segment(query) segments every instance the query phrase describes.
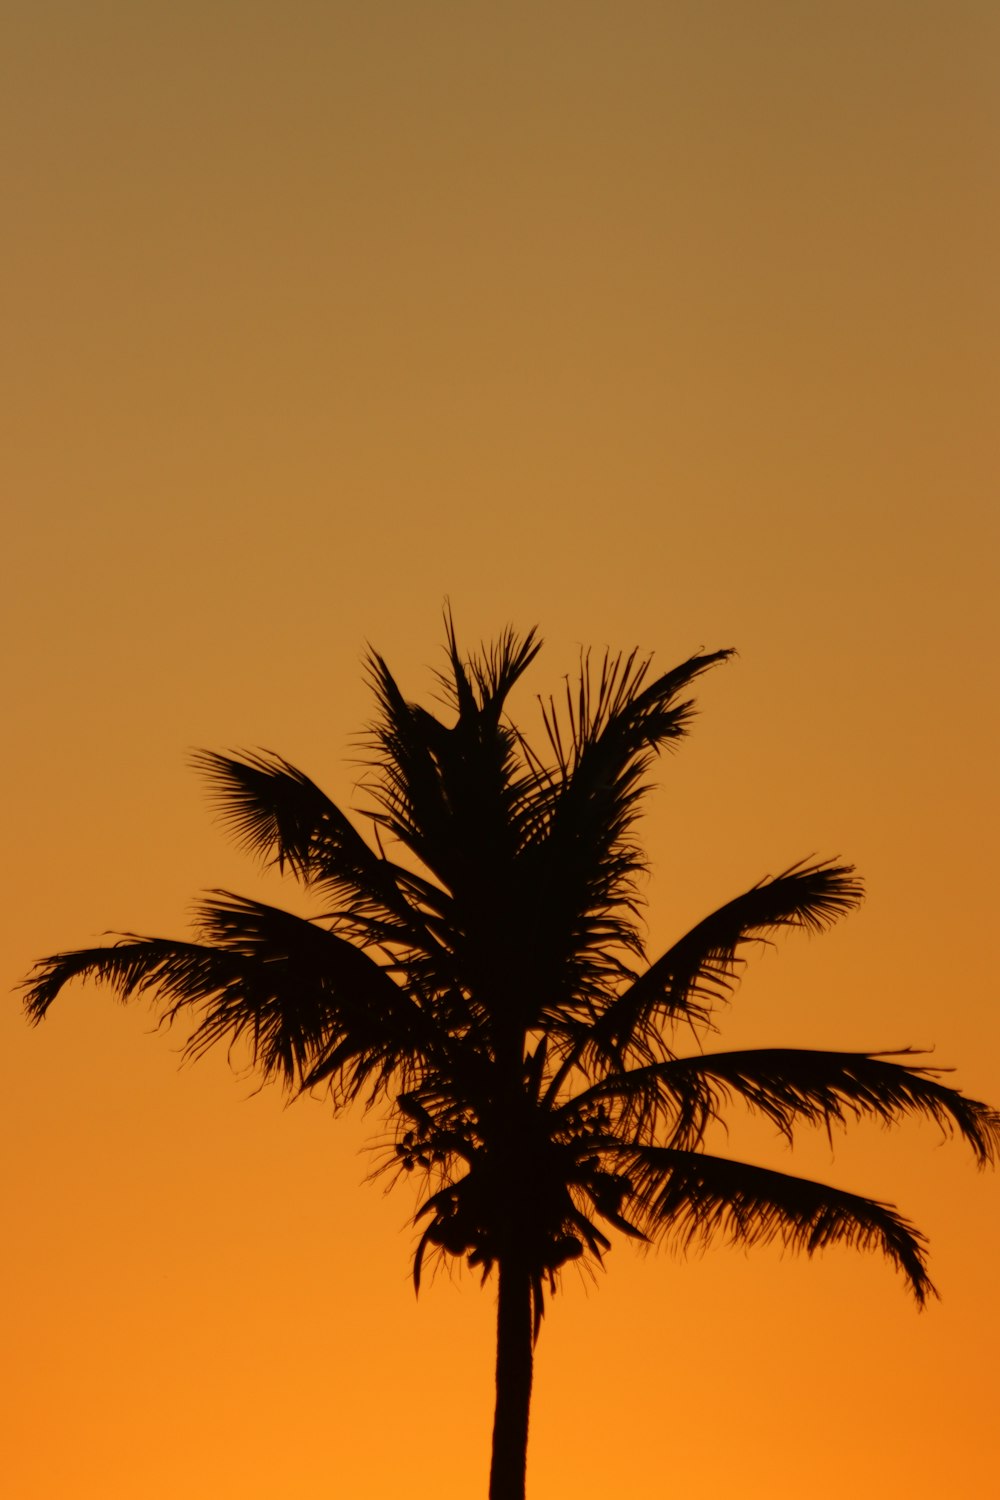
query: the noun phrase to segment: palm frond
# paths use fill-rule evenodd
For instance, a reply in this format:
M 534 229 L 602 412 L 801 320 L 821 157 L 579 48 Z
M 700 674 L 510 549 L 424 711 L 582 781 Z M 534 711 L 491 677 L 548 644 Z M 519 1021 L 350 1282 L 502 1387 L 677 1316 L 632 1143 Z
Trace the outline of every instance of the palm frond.
M 23 986 L 26 1016 L 32 1025 L 40 1024 L 63 988 L 75 979 L 107 983 L 123 1002 L 147 991 L 158 991 L 168 1002 L 181 1001 L 214 993 L 242 979 L 244 966 L 236 956 L 202 944 L 124 934 L 112 945 L 61 952 L 37 961 Z
M 448 726 L 420 705 L 407 703 L 381 658 L 373 653 L 369 663 L 382 713 L 375 727 L 375 793 L 388 827 L 432 869 L 444 854 L 445 864 L 436 871 L 452 891 L 474 878 L 480 868 L 509 860 L 524 839 L 536 777 L 519 759 L 517 733 L 501 719 L 505 698 L 541 646 L 533 632 L 523 639 L 508 630 L 483 658 L 462 659 L 450 613 L 445 613 L 449 673 L 438 675 L 448 701 L 457 711 L 457 721 Z
M 338 903 L 339 915 L 352 918 L 361 936 L 369 925 L 374 940 L 442 951 L 434 932 L 435 925 L 448 935 L 449 894 L 423 875 L 405 869 L 371 848 L 340 808 L 307 776 L 272 751 L 231 755 L 199 751 L 192 760 L 209 781 L 213 801 L 240 846 L 260 858 L 290 869 L 304 884 L 325 889 Z
M 860 903 L 864 890 L 852 866 L 831 862 L 799 863 L 773 878 L 769 876 L 701 921 L 653 963 L 618 997 L 596 1024 L 592 1040 L 595 1045 L 623 1050 L 631 1045 L 654 1013 L 664 1021 L 686 1020 L 696 1024 L 710 1024 L 712 1007 L 727 998 L 734 985 L 746 945 L 767 942 L 782 928 L 819 932 Z
M 280 872 L 288 869 L 305 883 L 315 879 L 314 844 L 317 833 L 337 810 L 309 777 L 276 753 L 266 750 L 226 754 L 201 750 L 191 755 L 191 763 L 208 783 L 210 800 L 239 848 L 267 863 L 275 862 Z
M 585 845 L 596 838 L 598 847 L 609 849 L 624 837 L 647 787 L 643 779 L 656 752 L 684 736 L 694 712 L 691 701 L 676 702 L 677 694 L 701 673 L 732 655 L 728 650 L 693 657 L 643 688 L 650 662 L 632 651 L 627 657 L 606 655 L 595 679 L 587 653 L 583 656 L 575 694 L 567 683 L 564 722 L 552 699 L 543 708 L 543 720 L 558 768 L 558 794 L 552 806 L 552 838 L 566 831 Z
M 369 787 L 380 811 L 380 821 L 450 889 L 456 882 L 449 815 L 436 768 L 431 741 L 448 732 L 429 712 L 408 704 L 382 656 L 371 650 L 366 664 L 380 713 L 371 732 L 376 776 Z
M 889 1053 L 855 1053 L 773 1048 L 712 1053 L 676 1058 L 608 1076 L 562 1107 L 561 1115 L 577 1114 L 601 1101 L 612 1101 L 639 1129 L 663 1127 L 675 1147 L 694 1148 L 702 1139 L 710 1123 L 720 1118 L 724 1106 L 736 1098 L 767 1118 L 790 1141 L 796 1124 L 820 1125 L 827 1129 L 869 1116 L 888 1126 L 915 1114 L 932 1119 L 946 1135 L 956 1131 L 969 1144 L 980 1167 L 995 1162 L 1000 1154 L 1000 1114 L 939 1081 L 940 1070 L 912 1066 L 891 1059 L 921 1055 L 906 1047 Z
M 498 722 L 508 695 L 540 651 L 542 643 L 534 626 L 522 637 L 510 627 L 504 628 L 496 641 L 482 648 L 480 654 L 464 659 L 458 643 L 451 606 L 445 608 L 444 617 L 449 674 L 437 674 L 447 699 L 457 710 L 460 718 L 470 719 L 481 718 L 494 727 Z
M 350 1096 L 373 1078 L 377 1084 L 419 1048 L 420 1010 L 383 968 L 355 944 L 315 924 L 259 902 L 220 891 L 201 907 L 200 929 L 206 943 L 188 943 L 126 934 L 115 946 L 62 953 L 40 962 L 29 984 L 26 1002 L 30 1019 L 40 1020 L 65 984 L 76 977 L 106 981 L 126 1000 L 136 993 L 154 992 L 162 1021 L 170 1023 L 186 1012 L 195 1022 L 183 1048 L 186 1056 L 199 1057 L 215 1045 L 247 1045 L 252 1063 L 265 1078 L 279 1077 L 292 1091 L 301 1088 L 320 1059 L 339 1047 L 339 1071 L 350 1070 L 343 1089 Z
M 567 784 L 586 767 L 582 780 L 592 782 L 598 775 L 609 781 L 623 772 L 622 757 L 631 757 L 643 746 L 652 750 L 684 736 L 693 714 L 693 703 L 675 701 L 678 693 L 703 672 L 734 654 L 730 649 L 694 656 L 644 687 L 652 659 L 634 650 L 626 655 L 606 652 L 596 673 L 592 670 L 590 652 L 583 652 L 575 692 L 567 679 L 564 708 L 560 711 L 554 699 L 542 701 L 543 723 L 564 780 Z
M 575 689 L 567 683 L 565 705 L 561 711 L 552 700 L 543 705 L 543 721 L 556 764 L 550 768 L 521 745 L 533 778 L 528 824 L 532 837 L 524 859 L 525 876 L 558 946 L 575 955 L 579 966 L 575 981 L 591 984 L 603 1004 L 632 975 L 629 958 L 641 956 L 638 880 L 646 861 L 630 833 L 648 786 L 647 770 L 658 751 L 683 737 L 691 717 L 693 705 L 677 696 L 696 676 L 732 655 L 727 650 L 693 657 L 646 686 L 650 661 L 634 651 L 627 655 L 607 655 L 596 669 L 585 652 Z M 600 978 L 592 964 L 599 954 L 603 973 Z
M 631 1145 L 609 1153 L 620 1161 L 632 1181 L 634 1206 L 642 1226 L 651 1239 L 670 1239 L 684 1248 L 720 1237 L 738 1246 L 778 1242 L 791 1249 L 811 1254 L 834 1243 L 883 1253 L 905 1277 L 920 1307 L 935 1292 L 925 1264 L 926 1244 L 923 1236 L 889 1205 L 809 1180 L 701 1153 L 661 1147 Z

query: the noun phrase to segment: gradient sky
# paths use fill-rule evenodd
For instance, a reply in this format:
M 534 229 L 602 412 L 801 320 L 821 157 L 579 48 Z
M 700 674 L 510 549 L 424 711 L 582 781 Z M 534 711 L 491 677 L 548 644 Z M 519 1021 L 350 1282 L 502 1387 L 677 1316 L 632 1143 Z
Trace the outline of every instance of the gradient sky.
M 650 949 L 765 874 L 811 854 L 855 860 L 869 885 L 867 905 L 822 940 L 791 939 L 756 962 L 722 1026 L 725 1045 L 927 1046 L 967 1092 L 1000 1103 L 1000 1018 L 994 955 L 997 756 L 1000 12 L 993 0 L 442 3 L 236 0 L 7 0 L 2 21 L 4 566 L 7 842 L 3 967 L 13 987 L 37 956 L 120 929 L 182 935 L 197 891 L 217 885 L 283 898 L 227 845 L 186 762 L 192 747 L 275 747 L 350 804 L 369 706 L 360 661 L 372 641 L 415 697 L 432 691 L 445 595 L 470 646 L 509 623 L 540 625 L 547 645 L 518 704 L 529 728 L 586 643 L 653 649 L 664 668 L 702 646 L 741 653 L 703 683 L 694 736 L 663 772 L 648 820 Z M 492 1406 L 493 1301 L 468 1274 L 412 1295 L 408 1196 L 362 1185 L 379 1122 L 254 1092 L 218 1058 L 185 1070 L 146 1012 L 87 987 L 67 993 L 41 1030 L 28 1031 L 12 997 L 1 1024 L 5 1335 L 3 1470 L 16 1500 L 174 1500 L 178 1497 L 457 1500 L 484 1493 Z M 929 1127 L 803 1139 L 793 1152 L 737 1123 L 733 1151 L 897 1203 L 929 1236 L 941 1300 L 919 1316 L 889 1264 L 836 1249 L 813 1261 L 718 1249 L 690 1262 L 616 1245 L 597 1288 L 570 1275 L 547 1316 L 539 1349 L 528 1480 L 534 1500 L 627 1493 L 810 1497 L 985 1494 L 994 1480 L 1000 1185 Z

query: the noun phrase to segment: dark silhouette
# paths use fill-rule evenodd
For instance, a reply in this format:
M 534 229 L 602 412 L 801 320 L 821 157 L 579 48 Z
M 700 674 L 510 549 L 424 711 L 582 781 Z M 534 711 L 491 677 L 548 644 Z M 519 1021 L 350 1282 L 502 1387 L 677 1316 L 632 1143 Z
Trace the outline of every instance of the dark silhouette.
M 996 1159 L 1000 1116 L 909 1063 L 910 1049 L 891 1054 L 769 1049 L 677 1055 L 673 1037 L 703 1027 L 733 985 L 746 947 L 788 927 L 818 931 L 859 903 L 862 888 L 850 865 L 803 862 L 759 883 L 702 921 L 653 962 L 644 958 L 636 880 L 644 865 L 634 829 L 654 756 L 686 733 L 693 705 L 680 696 L 696 677 L 732 653 L 698 655 L 655 679 L 639 655 L 582 661 L 579 683 L 543 707 L 547 746 L 537 751 L 504 715 L 504 700 L 540 649 L 536 636 L 507 632 L 479 657 L 464 661 L 447 617 L 447 723 L 405 699 L 379 654 L 368 663 L 379 707 L 371 744 L 370 843 L 307 777 L 273 753 L 199 756 L 223 815 L 244 847 L 305 882 L 330 913 L 311 920 L 223 891 L 204 902 L 197 943 L 125 935 L 115 946 L 62 953 L 40 961 L 28 982 L 27 1013 L 37 1023 L 66 982 L 81 975 L 109 981 L 123 998 L 152 989 L 165 1019 L 191 1015 L 187 1053 L 196 1057 L 217 1042 L 247 1044 L 258 1071 L 297 1092 L 323 1086 L 339 1107 L 361 1097 L 385 1101 L 396 1129 L 391 1168 L 424 1174 L 413 1275 L 417 1284 L 429 1253 L 459 1257 L 498 1282 L 496 1401 L 490 1500 L 523 1498 L 533 1354 L 548 1289 L 573 1260 L 601 1261 L 615 1231 L 637 1240 L 780 1242 L 809 1253 L 836 1240 L 885 1253 L 921 1303 L 932 1293 L 922 1236 L 890 1206 L 803 1179 L 714 1156 L 703 1147 L 708 1125 L 736 1098 L 789 1136 L 797 1123 L 830 1126 L 868 1113 L 885 1122 L 920 1113 L 964 1137 L 981 1164 Z

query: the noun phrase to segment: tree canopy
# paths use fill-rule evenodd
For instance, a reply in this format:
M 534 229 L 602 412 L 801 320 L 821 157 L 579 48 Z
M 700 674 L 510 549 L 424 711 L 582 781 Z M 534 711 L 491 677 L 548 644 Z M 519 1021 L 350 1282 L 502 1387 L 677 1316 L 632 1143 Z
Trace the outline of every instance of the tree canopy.
M 772 1048 L 690 1052 L 734 987 L 750 948 L 790 928 L 818 932 L 859 904 L 863 890 L 853 867 L 836 861 L 803 861 L 754 884 L 650 959 L 646 952 L 638 878 L 646 867 L 636 831 L 655 757 L 684 738 L 693 715 L 689 686 L 732 652 L 699 653 L 658 676 L 640 654 L 583 656 L 577 682 L 542 704 L 543 743 L 535 747 L 507 714 L 508 697 L 539 651 L 538 635 L 505 631 L 492 646 L 466 659 L 448 616 L 442 715 L 407 700 L 380 654 L 368 658 L 377 711 L 367 748 L 366 810 L 350 818 L 307 776 L 273 752 L 198 755 L 222 819 L 248 853 L 301 881 L 318 909 L 310 919 L 222 890 L 203 901 L 193 941 L 126 935 L 113 945 L 60 953 L 39 962 L 27 986 L 28 1017 L 38 1022 L 70 979 L 103 979 L 124 999 L 148 992 L 165 1020 L 187 1019 L 187 1055 L 243 1043 L 259 1073 L 296 1093 L 323 1090 L 338 1110 L 358 1100 L 387 1109 L 394 1134 L 380 1169 L 422 1176 L 413 1271 L 418 1286 L 430 1255 L 460 1257 L 486 1277 L 499 1270 L 498 1395 L 491 1497 L 522 1496 L 532 1353 L 548 1293 L 569 1261 L 601 1262 L 616 1235 L 639 1241 L 781 1243 L 810 1253 L 837 1241 L 886 1254 L 921 1305 L 932 1292 L 923 1237 L 893 1206 L 794 1176 L 707 1151 L 706 1132 L 733 1102 L 761 1116 L 788 1139 L 799 1125 L 833 1127 L 869 1114 L 886 1123 L 921 1114 L 964 1139 L 980 1164 L 995 1160 L 1000 1138 L 998 1114 L 945 1084 L 907 1048 L 893 1054 Z

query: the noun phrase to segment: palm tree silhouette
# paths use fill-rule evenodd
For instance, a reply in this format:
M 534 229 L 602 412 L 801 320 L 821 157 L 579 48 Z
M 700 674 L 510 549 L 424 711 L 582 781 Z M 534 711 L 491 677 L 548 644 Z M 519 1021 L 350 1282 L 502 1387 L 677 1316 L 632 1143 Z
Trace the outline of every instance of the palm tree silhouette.
M 765 879 L 706 918 L 650 963 L 644 955 L 636 879 L 645 866 L 633 831 L 655 755 L 684 736 L 693 712 L 683 690 L 731 652 L 697 655 L 659 677 L 638 654 L 583 661 L 577 686 L 542 705 L 547 747 L 540 754 L 505 715 L 505 700 L 540 648 L 536 634 L 505 633 L 478 656 L 464 660 L 446 615 L 448 723 L 404 698 L 381 655 L 368 658 L 378 709 L 369 755 L 370 843 L 310 779 L 273 753 L 198 756 L 225 819 L 246 849 L 300 878 L 329 908 L 313 920 L 223 891 L 204 901 L 196 943 L 127 935 L 113 946 L 61 953 L 40 961 L 27 982 L 27 1014 L 37 1023 L 67 981 L 83 975 L 109 982 L 123 998 L 153 990 L 165 1020 L 191 1015 L 186 1054 L 198 1056 L 216 1043 L 246 1042 L 258 1071 L 297 1092 L 323 1087 L 339 1108 L 361 1097 L 387 1105 L 395 1136 L 383 1168 L 423 1175 L 413 1276 L 418 1287 L 429 1254 L 458 1257 L 498 1282 L 496 1397 L 490 1500 L 523 1500 L 533 1359 L 547 1291 L 570 1261 L 601 1262 L 615 1232 L 641 1241 L 781 1242 L 809 1253 L 836 1241 L 883 1252 L 903 1274 L 919 1305 L 932 1293 L 922 1237 L 893 1207 L 808 1180 L 709 1154 L 704 1135 L 725 1105 L 738 1099 L 788 1137 L 799 1122 L 831 1126 L 868 1113 L 884 1121 L 921 1113 L 966 1138 L 980 1164 L 996 1159 L 1000 1116 L 907 1061 L 909 1048 L 890 1054 L 767 1049 L 678 1055 L 673 1035 L 710 1026 L 712 1011 L 734 984 L 746 947 L 788 927 L 818 931 L 859 903 L 862 889 L 850 865 L 803 862 Z

